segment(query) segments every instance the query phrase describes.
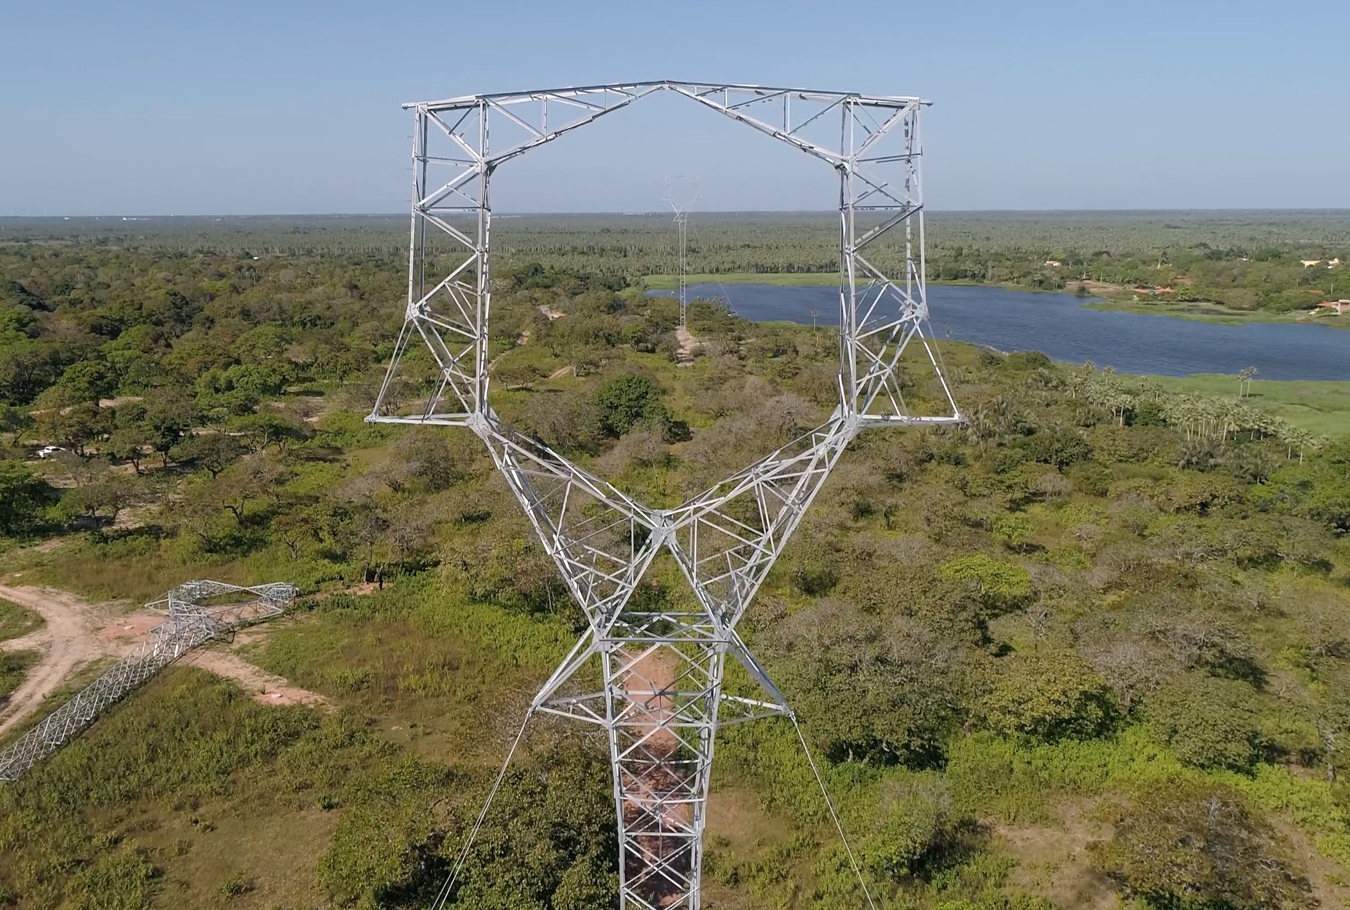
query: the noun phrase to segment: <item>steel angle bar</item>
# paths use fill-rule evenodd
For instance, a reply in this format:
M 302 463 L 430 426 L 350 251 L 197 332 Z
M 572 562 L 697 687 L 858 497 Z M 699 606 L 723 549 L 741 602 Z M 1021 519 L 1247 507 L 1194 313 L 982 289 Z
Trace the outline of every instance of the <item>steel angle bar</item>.
M 537 446 L 538 454 L 528 445 L 518 440 L 493 418 L 489 418 L 490 426 L 487 431 L 495 442 L 503 448 L 519 455 L 559 476 L 567 478 L 578 485 L 590 495 L 606 504 L 623 512 L 655 531 L 660 523 L 652 512 L 639 504 L 610 484 L 576 466 L 546 446 Z
M 496 111 L 509 120 L 535 136 L 537 140 L 547 139 L 547 134 L 517 116 L 508 109 L 508 103 L 495 101 L 487 98 L 487 106 L 491 109 Z M 541 107 L 544 102 L 540 99 Z
M 480 111 L 480 106 L 476 103 L 462 109 L 462 113 L 452 126 L 438 116 L 439 111 L 425 105 L 418 105 L 417 109 L 419 116 L 427 118 L 433 123 L 449 138 L 459 144 L 464 151 L 469 154 L 474 162 L 482 164 L 482 154 L 467 143 L 461 134 L 460 129 L 471 115 Z
M 459 191 L 459 188 L 473 179 L 481 176 L 481 166 L 472 163 L 469 167 L 428 195 L 418 200 L 413 204 L 416 210 L 425 210 L 435 205 L 443 198 L 452 193 L 458 194 L 476 205 L 479 201 Z M 424 157 L 423 160 L 433 160 Z
M 789 133 L 736 110 L 732 110 L 705 97 L 674 86 L 674 91 L 746 125 L 832 164 L 837 164 L 844 160 L 844 156 L 839 153 L 803 139 L 793 133 Z
M 863 236 L 854 241 L 853 248 L 856 252 L 871 243 L 898 225 L 906 222 L 922 209 L 920 205 L 911 204 L 900 207 L 898 212 L 895 207 L 888 207 L 884 209 L 895 213 L 867 231 Z
M 872 211 L 906 207 L 912 205 L 912 201 L 906 197 L 897 196 L 890 186 L 890 182 L 874 180 L 862 169 L 855 169 L 852 173 L 853 177 L 865 184 L 868 188 L 864 193 L 854 198 L 853 211 Z M 867 199 L 878 195 L 890 200 L 890 204 L 863 204 Z
M 534 140 L 516 145 L 503 152 L 485 158 L 486 165 L 494 168 L 507 161 L 520 156 L 528 151 L 593 122 L 603 116 L 628 106 L 651 92 L 658 91 L 660 87 L 652 87 L 627 96 L 622 100 L 596 111 L 578 120 L 561 127 L 556 128 Z
M 430 223 L 459 242 L 470 250 L 481 251 L 479 243 L 466 235 L 433 213 L 419 209 L 416 213 L 423 221 Z M 480 206 L 474 205 L 471 210 L 477 210 Z
M 634 93 L 650 89 L 665 89 L 682 88 L 703 93 L 714 92 L 757 93 L 770 94 L 787 93 L 805 100 L 827 101 L 844 95 L 863 105 L 887 108 L 916 104 L 925 105 L 932 103 L 913 96 L 887 96 L 804 88 L 736 83 L 716 83 L 673 80 L 654 81 L 603 84 L 468 95 L 439 100 L 403 103 L 404 109 L 423 108 L 430 111 L 457 110 L 473 107 L 486 100 L 504 103 L 516 100 L 530 100 L 545 96 L 553 98 L 566 97 L 579 97 L 608 92 Z
M 411 305 L 420 312 L 420 308 L 427 306 L 432 298 L 443 290 L 447 290 L 458 284 L 456 280 L 460 275 L 470 267 L 476 264 L 477 258 L 476 254 L 469 257 L 438 283 L 431 291 L 427 292 Z M 463 304 L 456 298 L 456 305 L 461 308 L 461 313 L 465 318 L 466 322 L 471 324 L 473 320 L 469 316 L 463 309 Z M 465 291 L 471 290 L 465 285 L 459 285 Z
M 607 727 L 608 721 L 602 706 L 606 696 L 604 692 L 588 695 L 554 699 L 539 705 L 535 710 L 539 712 L 595 724 Z M 592 707 L 591 702 L 600 702 L 600 707 Z
M 895 109 L 890 117 L 870 131 L 867 139 L 854 151 L 855 159 L 862 160 L 867 150 L 879 140 L 887 134 L 898 124 L 909 119 L 916 113 L 918 108 L 918 104 L 910 104 L 901 108 Z M 866 110 L 866 107 L 858 106 L 857 110 Z
M 368 421 L 467 425 L 480 436 L 591 627 L 537 694 L 531 710 L 590 722 L 607 729 L 620 851 L 620 907 L 700 910 L 703 829 L 717 727 L 791 712 L 787 702 L 736 632 L 736 626 L 849 443 L 866 426 L 945 426 L 961 420 L 937 349 L 925 333 L 925 271 L 919 130 L 921 99 L 738 84 L 665 80 L 476 95 L 412 104 L 417 116 L 408 305 L 392 363 Z M 547 447 L 521 437 L 498 420 L 487 400 L 490 296 L 490 177 L 496 166 L 658 91 L 671 91 L 830 163 L 839 173 L 840 404 L 827 422 L 672 509 L 649 509 Z M 397 365 L 416 331 L 442 369 L 422 418 L 388 415 Z M 917 335 L 951 408 L 951 415 L 910 415 L 895 378 L 902 358 Z M 689 607 L 634 601 L 636 587 L 662 549 L 670 553 L 694 596 Z M 473 255 L 426 294 L 428 223 L 457 241 Z M 878 269 L 860 252 L 904 224 L 903 281 Z M 766 696 L 748 699 L 722 692 L 726 655 L 735 656 Z M 566 695 L 564 686 L 598 655 L 604 685 L 600 691 Z M 428 154 L 430 127 L 445 133 L 470 159 Z M 807 139 L 805 130 L 834 125 L 836 111 L 840 130 L 838 149 Z M 492 153 L 488 143 L 493 118 L 521 140 Z M 427 187 L 426 167 L 435 162 L 461 170 L 438 188 Z M 452 389 L 466 410 L 461 415 L 435 413 Z M 474 216 L 476 230 L 456 228 L 449 213 Z M 446 316 L 430 305 L 443 292 L 455 302 Z M 891 151 L 879 142 L 902 132 L 903 151 Z M 895 414 L 872 414 L 883 401 Z M 438 903 L 453 891 L 453 875 Z M 454 337 L 467 345 L 455 355 Z M 902 176 L 884 168 L 901 164 Z

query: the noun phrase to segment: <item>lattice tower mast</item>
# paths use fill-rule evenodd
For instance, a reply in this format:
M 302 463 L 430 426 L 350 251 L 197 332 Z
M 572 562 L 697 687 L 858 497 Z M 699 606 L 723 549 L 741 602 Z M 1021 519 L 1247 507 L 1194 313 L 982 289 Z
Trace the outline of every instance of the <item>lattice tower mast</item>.
M 680 325 L 687 328 L 687 235 L 689 215 L 695 203 L 702 198 L 698 177 L 675 176 L 667 178 L 664 200 L 670 204 L 675 214 L 674 220 L 677 227 L 680 317 Z
M 763 716 L 795 717 L 786 700 L 738 634 L 736 625 L 848 443 L 864 428 L 952 425 L 962 421 L 929 329 L 924 276 L 919 114 L 927 102 L 914 98 L 754 86 L 663 81 L 470 96 L 404 105 L 414 113 L 412 209 L 408 296 L 404 325 L 369 422 L 469 427 L 482 439 L 587 619 L 589 628 L 533 700 L 526 718 L 543 711 L 594 723 L 608 735 L 619 842 L 620 903 L 623 910 L 698 909 L 708 790 L 717 729 Z M 828 422 L 671 510 L 647 507 L 555 452 L 516 433 L 499 419 L 488 402 L 491 219 L 490 186 L 500 165 L 662 90 L 674 93 L 822 160 L 839 179 L 839 402 Z M 630 596 L 659 551 L 669 552 L 693 592 L 696 607 L 636 604 Z M 888 277 L 873 260 L 878 241 L 903 227 L 903 274 Z M 762 691 L 756 699 L 734 696 L 722 687 L 727 658 L 741 664 Z M 599 691 L 570 693 L 568 681 L 589 678 L 588 669 L 598 669 Z M 439 901 L 453 893 L 453 875 Z

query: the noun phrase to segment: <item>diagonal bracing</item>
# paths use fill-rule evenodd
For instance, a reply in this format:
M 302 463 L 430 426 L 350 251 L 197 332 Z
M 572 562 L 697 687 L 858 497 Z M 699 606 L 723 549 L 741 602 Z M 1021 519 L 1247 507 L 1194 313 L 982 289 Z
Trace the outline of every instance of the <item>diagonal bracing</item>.
M 408 295 L 405 322 L 369 422 L 468 426 L 482 439 L 587 619 L 588 629 L 532 702 L 531 710 L 592 722 L 607 732 L 613 774 L 622 908 L 699 910 L 704 826 L 716 734 L 719 727 L 792 711 L 735 628 L 850 441 L 869 426 L 934 426 L 962 421 L 927 323 L 919 114 L 927 102 L 910 97 L 733 84 L 657 81 L 465 96 L 406 105 L 415 117 Z M 488 329 L 491 309 L 491 179 L 499 166 L 662 90 L 669 91 L 825 162 L 840 180 L 839 401 L 830 421 L 673 509 L 649 509 L 545 446 L 522 438 L 500 422 L 489 405 Z M 691 605 L 639 604 L 631 595 L 663 547 L 672 556 L 695 596 Z M 731 696 L 722 689 L 727 656 L 741 664 L 764 691 L 759 699 Z M 889 275 L 874 265 L 871 249 L 883 238 L 904 248 L 901 274 Z M 564 687 L 598 662 L 602 688 L 576 695 Z M 921 385 L 908 372 L 916 361 L 931 381 Z M 455 870 L 436 906 L 454 894 Z
M 43 759 L 60 749 L 96 721 L 100 715 L 185 653 L 212 640 L 233 634 L 238 628 L 281 615 L 297 594 L 294 586 L 285 582 L 243 587 L 215 581 L 191 581 L 171 590 L 164 598 L 146 605 L 150 608 L 164 610 L 169 618 L 153 629 L 141 645 L 0 753 L 0 780 L 17 780 Z

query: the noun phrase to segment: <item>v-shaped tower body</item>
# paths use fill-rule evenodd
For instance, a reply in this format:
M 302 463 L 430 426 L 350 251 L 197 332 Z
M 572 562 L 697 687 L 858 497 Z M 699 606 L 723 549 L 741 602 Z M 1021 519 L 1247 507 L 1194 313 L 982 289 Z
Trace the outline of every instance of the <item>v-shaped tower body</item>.
M 608 733 L 619 834 L 621 905 L 626 910 L 699 909 L 702 839 L 716 732 L 721 726 L 792 711 L 736 632 L 740 618 L 848 443 L 867 426 L 952 424 L 962 421 L 928 330 L 924 277 L 919 115 L 926 102 L 913 98 L 750 86 L 665 81 L 472 96 L 405 105 L 414 112 L 413 189 L 408 298 L 404 326 L 369 422 L 468 426 L 483 440 L 588 620 L 589 629 L 533 701 L 532 710 L 569 716 L 601 726 Z M 827 423 L 673 509 L 649 509 L 551 450 L 516 435 L 499 421 L 487 402 L 492 180 L 499 165 L 661 90 L 675 93 L 818 158 L 835 170 L 840 191 L 839 404 Z M 662 548 L 671 554 L 694 593 L 695 607 L 638 606 L 630 596 Z M 912 347 L 941 390 L 936 414 L 911 413 L 900 358 Z M 742 664 L 763 691 L 756 700 L 723 692 L 723 670 L 728 656 Z M 903 236 L 903 274 L 888 277 L 871 259 L 874 242 Z M 604 687 L 595 693 L 562 694 L 580 668 L 598 660 Z

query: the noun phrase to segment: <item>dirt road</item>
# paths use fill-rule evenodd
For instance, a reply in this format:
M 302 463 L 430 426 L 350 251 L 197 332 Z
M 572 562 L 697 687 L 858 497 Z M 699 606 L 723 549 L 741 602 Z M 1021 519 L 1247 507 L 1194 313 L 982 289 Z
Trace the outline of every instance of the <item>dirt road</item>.
M 676 334 L 678 345 L 676 356 L 678 366 L 691 366 L 695 358 L 704 345 L 686 326 L 681 325 L 676 328 Z
M 269 705 L 283 705 L 300 704 L 318 707 L 331 705 L 323 696 L 305 689 L 289 685 L 286 679 L 269 673 L 228 651 L 212 650 L 197 650 L 185 656 L 181 662 L 235 681 L 250 694 L 254 701 Z
M 79 667 L 113 652 L 113 645 L 99 638 L 98 631 L 108 620 L 109 614 L 68 593 L 56 589 L 30 586 L 14 587 L 0 585 L 0 597 L 38 613 L 45 621 L 45 627 L 23 637 L 6 643 L 6 650 L 37 647 L 45 651 L 42 660 L 28 672 L 23 682 L 11 695 L 0 711 L 0 735 L 33 711 Z
M 121 657 L 138 646 L 152 627 L 164 621 L 165 615 L 144 609 L 120 616 L 115 605 L 92 605 L 74 594 L 49 587 L 0 585 L 0 597 L 39 613 L 46 626 L 20 638 L 0 643 L 0 650 L 42 650 L 42 659 L 29 671 L 22 683 L 0 707 L 0 736 L 38 709 L 46 698 L 63 685 L 78 670 L 96 659 Z M 200 651 L 188 656 L 186 662 L 240 683 L 261 704 L 327 704 L 321 695 L 287 685 L 285 680 L 271 675 L 231 653 L 220 651 Z

